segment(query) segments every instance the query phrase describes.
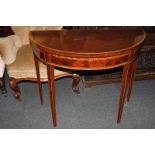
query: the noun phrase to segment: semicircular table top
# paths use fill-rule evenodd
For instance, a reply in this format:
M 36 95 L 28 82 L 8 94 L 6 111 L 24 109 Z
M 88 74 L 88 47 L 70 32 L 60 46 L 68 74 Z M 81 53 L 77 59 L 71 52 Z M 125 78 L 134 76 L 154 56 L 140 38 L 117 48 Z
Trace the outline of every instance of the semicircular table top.
M 127 29 L 123 30 L 69 30 L 39 31 L 31 31 L 29 34 L 30 40 L 36 44 L 37 45 L 52 51 L 59 52 L 59 54 L 63 54 L 64 51 L 66 56 L 67 55 L 71 56 L 72 54 L 75 55 L 73 56 L 83 54 L 80 56 L 87 56 L 88 54 L 93 56 L 93 54 L 104 53 L 108 53 L 121 51 L 132 48 L 143 42 L 146 36 L 144 30 L 140 29 Z

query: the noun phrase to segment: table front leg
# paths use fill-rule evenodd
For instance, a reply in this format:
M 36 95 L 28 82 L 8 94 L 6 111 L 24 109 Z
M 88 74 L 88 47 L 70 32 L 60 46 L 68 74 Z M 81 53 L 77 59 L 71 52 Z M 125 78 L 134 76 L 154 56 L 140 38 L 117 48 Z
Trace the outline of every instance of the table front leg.
M 40 79 L 40 75 L 39 62 L 38 58 L 35 56 L 35 53 L 34 55 L 34 61 L 35 63 L 36 73 L 38 86 L 40 99 L 41 100 L 41 104 L 43 104 L 43 100 L 42 89 L 42 84 Z
M 48 79 L 49 90 L 50 102 L 52 115 L 53 123 L 54 126 L 56 126 L 56 113 L 55 98 L 55 87 L 54 72 L 54 67 L 50 65 L 47 65 L 47 69 Z
M 131 100 L 130 99 L 132 89 L 135 77 L 136 72 L 137 60 L 137 58 L 133 63 L 132 61 L 131 72 L 131 76 L 129 82 L 128 92 L 127 97 L 127 101 Z
M 120 123 L 122 115 L 124 104 L 125 97 L 127 89 L 129 73 L 130 69 L 130 64 L 125 64 L 127 65 L 124 65 L 123 69 L 122 82 L 121 91 L 119 104 L 118 111 L 117 123 Z

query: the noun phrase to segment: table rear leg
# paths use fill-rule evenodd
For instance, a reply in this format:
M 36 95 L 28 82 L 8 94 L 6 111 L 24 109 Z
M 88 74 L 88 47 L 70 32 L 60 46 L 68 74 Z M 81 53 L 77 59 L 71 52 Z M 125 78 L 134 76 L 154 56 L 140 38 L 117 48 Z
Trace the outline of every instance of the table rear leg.
M 41 104 L 43 104 L 43 99 L 42 88 L 42 84 L 40 79 L 40 75 L 39 62 L 38 58 L 35 56 L 35 53 L 34 55 L 34 61 L 35 63 L 36 73 L 38 86 L 40 99 L 41 100 Z
M 122 82 L 121 91 L 119 104 L 118 111 L 117 123 L 120 123 L 122 115 L 124 104 L 126 92 L 127 90 L 128 80 L 130 68 L 130 64 L 125 64 L 127 65 L 124 65 L 123 69 Z

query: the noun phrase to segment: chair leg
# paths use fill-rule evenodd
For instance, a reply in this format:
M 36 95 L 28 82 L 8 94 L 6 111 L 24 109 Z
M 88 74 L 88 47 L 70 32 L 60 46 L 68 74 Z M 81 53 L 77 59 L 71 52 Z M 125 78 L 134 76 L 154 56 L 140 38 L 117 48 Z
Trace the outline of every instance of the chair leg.
M 19 88 L 17 84 L 17 80 L 16 79 L 11 77 L 10 79 L 9 77 L 9 81 L 10 87 L 15 93 L 14 92 L 14 96 L 17 100 L 21 100 L 21 93 Z
M 40 79 L 40 75 L 39 62 L 39 61 L 38 59 L 35 55 L 34 53 L 34 58 L 35 66 L 36 70 L 37 80 L 38 85 L 39 93 L 41 104 L 43 104 L 43 100 L 42 89 L 42 84 Z
M 135 77 L 136 72 L 137 60 L 135 60 L 132 64 L 131 69 L 132 67 L 131 75 L 129 83 L 128 92 L 127 97 L 127 101 L 131 100 L 130 99 L 132 89 Z
M 77 74 L 73 74 L 73 78 L 72 87 L 72 91 L 73 89 L 74 93 L 79 94 L 80 93 L 80 89 L 79 89 L 78 85 L 80 81 L 80 76 Z
M 129 74 L 130 68 L 130 64 L 125 64 L 127 65 L 124 65 L 122 78 L 122 82 L 121 91 L 119 105 L 118 112 L 117 123 L 120 123 L 122 115 L 124 104 L 125 97 L 127 89 L 128 81 Z
M 7 94 L 6 88 L 5 87 L 5 83 L 3 78 L 0 78 L 0 88 L 3 95 L 6 96 Z

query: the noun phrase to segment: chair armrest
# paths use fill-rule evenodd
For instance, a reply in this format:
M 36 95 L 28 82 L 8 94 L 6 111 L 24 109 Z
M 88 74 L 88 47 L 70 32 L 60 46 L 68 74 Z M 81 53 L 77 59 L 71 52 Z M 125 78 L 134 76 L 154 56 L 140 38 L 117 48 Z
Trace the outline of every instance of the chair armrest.
M 60 30 L 64 27 L 62 26 L 47 26 L 46 25 L 45 30 Z
M 3 60 L 5 64 L 10 64 L 14 62 L 16 58 L 16 55 L 18 50 L 21 46 L 22 44 L 18 36 L 16 35 L 12 35 L 7 37 L 1 38 L 0 39 L 0 53 Z

